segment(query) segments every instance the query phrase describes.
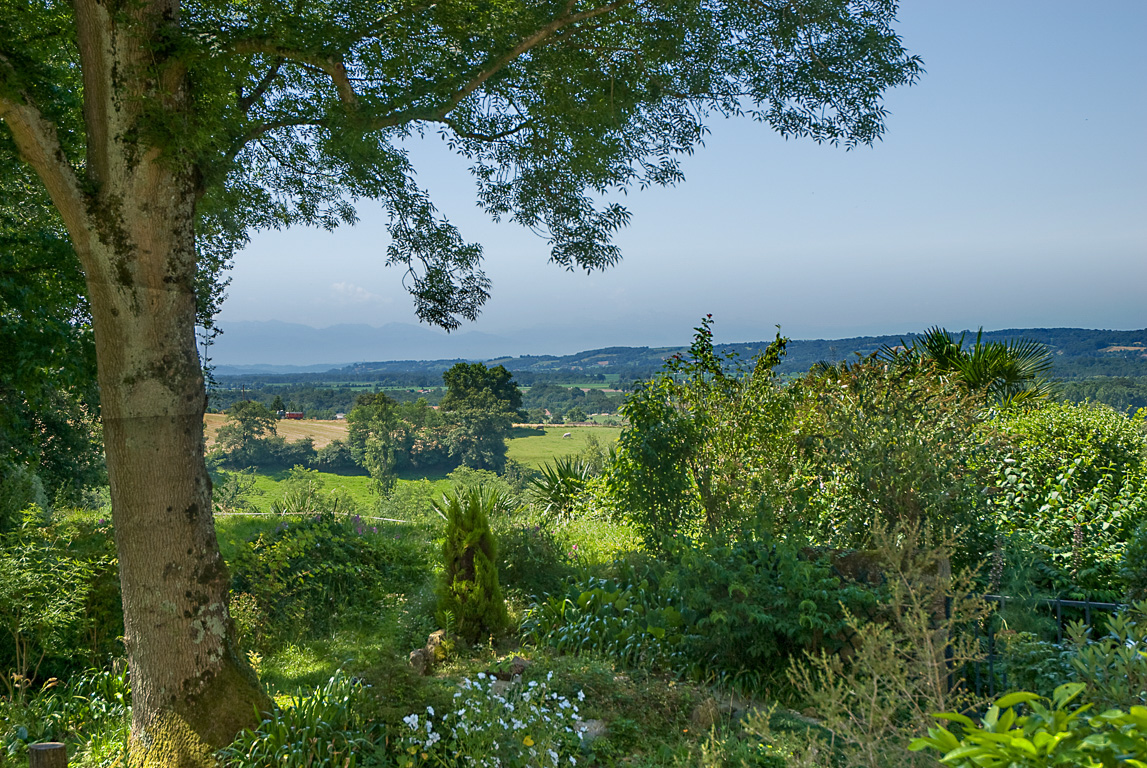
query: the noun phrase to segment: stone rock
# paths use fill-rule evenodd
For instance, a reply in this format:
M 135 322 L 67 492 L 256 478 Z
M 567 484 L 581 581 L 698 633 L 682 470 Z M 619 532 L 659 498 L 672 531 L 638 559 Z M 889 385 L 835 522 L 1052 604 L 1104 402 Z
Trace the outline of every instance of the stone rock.
M 690 722 L 694 728 L 698 730 L 707 731 L 715 725 L 720 715 L 720 710 L 716 702 L 710 698 L 696 705 L 690 715 Z
M 531 664 L 531 662 L 516 655 L 507 662 L 499 662 L 499 666 L 493 669 L 487 670 L 487 674 L 500 680 L 509 681 L 520 679 L 526 670 Z
M 435 664 L 445 660 L 449 650 L 453 644 L 453 640 L 445 630 L 437 630 L 429 635 L 424 651 L 425 650 Z
M 600 720 L 584 720 L 577 723 L 574 727 L 575 732 L 579 735 L 583 744 L 588 744 L 599 738 L 604 737 L 607 733 L 607 727 L 604 721 Z
M 416 649 L 409 654 L 409 664 L 416 673 L 421 676 L 425 676 L 429 674 L 432 667 L 431 660 L 425 649 Z

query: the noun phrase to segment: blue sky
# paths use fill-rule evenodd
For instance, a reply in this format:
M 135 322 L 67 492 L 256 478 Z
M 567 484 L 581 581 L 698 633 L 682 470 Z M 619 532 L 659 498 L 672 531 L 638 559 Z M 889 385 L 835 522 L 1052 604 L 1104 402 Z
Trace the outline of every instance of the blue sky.
M 827 338 L 913 331 L 936 323 L 952 328 L 1066 327 L 1147 328 L 1147 43 L 1147 1 L 1083 3 L 1018 0 L 907 0 L 901 10 L 899 27 L 908 49 L 922 57 L 927 71 L 917 86 L 890 92 L 888 130 L 882 143 L 853 151 L 782 139 L 750 120 L 713 121 L 706 145 L 683 163 L 687 181 L 675 188 L 646 190 L 628 195 L 633 222 L 618 238 L 624 262 L 602 274 L 567 273 L 548 263 L 545 241 L 511 224 L 493 225 L 476 209 L 464 161 L 450 154 L 435 136 L 410 146 L 420 182 L 467 239 L 483 242 L 494 294 L 479 321 L 463 328 L 511 339 L 514 353 L 561 353 L 608 345 L 685 344 L 700 315 L 713 312 L 719 341 L 769 338 L 777 324 L 793 338 Z M 382 267 L 387 237 L 378 209 L 363 206 L 359 225 L 333 233 L 302 229 L 257 234 L 238 259 L 220 323 L 272 319 L 323 327 L 343 323 L 417 322 L 396 270 Z

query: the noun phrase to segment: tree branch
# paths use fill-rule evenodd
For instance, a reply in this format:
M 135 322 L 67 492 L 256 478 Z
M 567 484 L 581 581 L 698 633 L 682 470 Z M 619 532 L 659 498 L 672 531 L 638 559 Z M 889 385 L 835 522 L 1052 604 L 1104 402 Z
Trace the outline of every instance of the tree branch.
M 85 198 L 75 172 L 59 141 L 56 126 L 41 113 L 26 93 L 17 91 L 20 100 L 13 100 L 11 91 L 0 91 L 0 120 L 7 124 L 22 159 L 30 165 L 44 184 L 54 205 L 61 216 L 75 245 L 82 243 L 89 226 Z M 0 54 L 0 67 L 9 78 L 16 73 L 9 60 Z
M 250 109 L 267 91 L 277 76 L 285 60 L 281 58 L 277 58 L 268 71 L 247 97 L 240 94 L 238 105 L 245 115 Z
M 533 122 L 529 120 L 525 120 L 511 128 L 492 134 L 486 134 L 469 131 L 460 130 L 456 122 L 448 118 L 444 118 L 436 121 L 447 125 L 459 138 L 470 139 L 487 142 L 493 142 L 514 134 L 528 127 Z
M 233 52 L 241 55 L 264 54 L 280 59 L 294 61 L 312 66 L 324 72 L 331 80 L 343 104 L 350 108 L 357 106 L 358 98 L 349 79 L 345 65 L 338 57 L 325 57 L 288 48 L 268 40 L 251 39 L 236 42 L 231 48 Z
M 613 12 L 629 2 L 629 0 L 617 0 L 604 6 L 574 14 L 568 14 L 553 21 L 521 41 L 511 50 L 497 59 L 489 66 L 456 92 L 439 111 L 435 119 L 442 120 L 462 100 L 519 57 L 546 40 L 560 30 L 573 24 Z

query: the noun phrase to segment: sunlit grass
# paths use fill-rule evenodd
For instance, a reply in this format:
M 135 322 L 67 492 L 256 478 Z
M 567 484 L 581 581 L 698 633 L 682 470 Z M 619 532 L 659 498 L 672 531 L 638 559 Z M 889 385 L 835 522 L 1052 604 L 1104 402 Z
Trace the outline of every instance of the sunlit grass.
M 540 428 L 516 427 L 513 431 L 508 442 L 508 458 L 536 469 L 558 456 L 582 452 L 587 447 L 589 435 L 594 435 L 602 445 L 609 445 L 616 441 L 621 431 L 619 427 L 597 427 L 554 425 Z M 568 433 L 570 437 L 563 437 Z

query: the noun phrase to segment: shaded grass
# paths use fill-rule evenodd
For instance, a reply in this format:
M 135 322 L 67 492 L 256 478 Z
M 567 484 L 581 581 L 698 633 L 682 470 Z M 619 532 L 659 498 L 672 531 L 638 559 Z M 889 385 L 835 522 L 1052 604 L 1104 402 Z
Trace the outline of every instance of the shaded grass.
M 512 430 L 508 444 L 508 458 L 535 469 L 558 456 L 581 452 L 585 449 L 589 435 L 593 435 L 604 445 L 609 445 L 617 440 L 621 430 L 619 427 L 553 425 L 542 428 L 524 427 L 516 427 Z M 562 437 L 567 433 L 571 434 L 569 438 Z

